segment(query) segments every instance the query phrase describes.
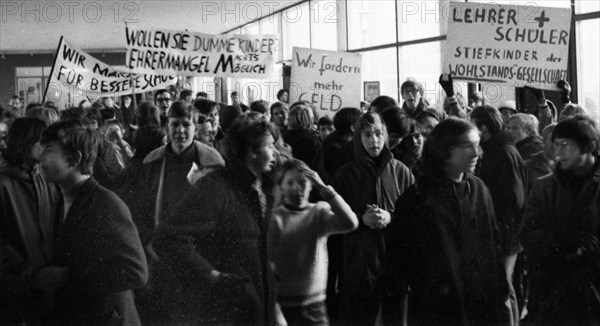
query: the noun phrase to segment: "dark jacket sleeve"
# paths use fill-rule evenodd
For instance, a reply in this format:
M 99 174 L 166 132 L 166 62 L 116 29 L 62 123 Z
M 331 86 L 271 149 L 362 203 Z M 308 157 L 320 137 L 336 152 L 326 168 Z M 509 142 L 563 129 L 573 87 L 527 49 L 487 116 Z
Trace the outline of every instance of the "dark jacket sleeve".
M 542 212 L 544 203 L 550 199 L 545 198 L 545 180 L 541 180 L 536 182 L 528 198 L 523 220 L 524 225 L 521 239 L 525 248 L 529 254 L 528 255 L 533 258 L 547 256 L 551 254 L 552 245 L 555 241 L 553 232 L 544 220 Z
M 97 291 L 101 293 L 121 291 L 140 288 L 145 285 L 148 279 L 148 270 L 146 258 L 135 226 L 133 222 L 128 208 L 116 195 L 109 193 L 101 207 L 90 207 L 91 211 L 98 214 L 93 227 L 95 239 L 86 239 L 94 245 L 96 252 L 95 257 L 87 264 L 77 265 L 70 268 L 68 275 L 67 286 L 74 288 L 87 288 L 90 292 Z
M 500 231 L 498 240 L 502 245 L 504 254 L 509 254 L 518 252 L 520 245 L 518 237 L 521 231 L 523 210 L 525 205 L 526 181 L 526 169 L 522 160 L 514 147 L 509 148 L 498 152 L 493 159 L 493 163 L 486 168 L 481 174 L 481 178 L 485 183 L 488 188 L 493 199 L 496 219 Z

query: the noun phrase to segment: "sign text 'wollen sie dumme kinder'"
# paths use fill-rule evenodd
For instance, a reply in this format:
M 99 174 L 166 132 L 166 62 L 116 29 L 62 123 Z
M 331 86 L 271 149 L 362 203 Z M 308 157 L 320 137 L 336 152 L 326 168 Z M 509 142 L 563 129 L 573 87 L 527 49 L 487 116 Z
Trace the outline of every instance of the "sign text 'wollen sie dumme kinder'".
M 292 56 L 290 90 L 290 102 L 306 101 L 315 105 L 321 114 L 333 117 L 338 110 L 344 107 L 360 107 L 361 84 L 361 54 L 329 51 L 294 47 Z
M 61 38 L 49 82 L 50 95 L 47 99 L 57 103 L 66 103 L 68 96 L 74 97 L 76 92 L 82 97 L 93 101 L 101 97 L 110 96 L 119 96 L 147 92 L 167 87 L 175 83 L 177 78 L 170 76 L 164 76 L 149 74 L 132 74 L 106 64 L 83 51 L 70 45 L 67 41 Z
M 150 73 L 183 76 L 205 76 L 264 79 L 271 78 L 274 62 L 274 55 L 277 51 L 278 39 L 276 35 L 212 35 L 193 32 L 152 29 L 137 29 L 126 27 L 126 38 L 127 44 L 126 67 L 135 73 Z
M 540 7 L 532 5 L 504 5 L 477 3 L 470 2 L 466 3 L 450 2 L 447 42 L 443 65 L 444 73 L 450 73 L 457 79 L 490 82 L 508 83 L 510 86 L 517 87 L 529 86 L 542 89 L 557 90 L 556 82 L 567 79 L 568 49 L 570 33 L 571 9 Z

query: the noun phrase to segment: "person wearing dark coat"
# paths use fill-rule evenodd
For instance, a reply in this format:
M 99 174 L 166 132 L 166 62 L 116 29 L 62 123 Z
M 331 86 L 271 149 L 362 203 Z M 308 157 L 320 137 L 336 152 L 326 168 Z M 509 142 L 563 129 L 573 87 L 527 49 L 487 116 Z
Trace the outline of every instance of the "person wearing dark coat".
M 94 130 L 81 126 L 69 126 L 68 120 L 50 126 L 42 132 L 40 162 L 42 174 L 46 181 L 57 183 L 61 188 L 63 204 L 59 216 L 61 222 L 56 237 L 53 265 L 48 265 L 36 271 L 32 278 L 32 286 L 43 293 L 48 307 L 53 307 L 50 320 L 60 325 L 141 325 L 134 301 L 133 290 L 142 287 L 148 280 L 148 267 L 139 236 L 127 207 L 116 194 L 99 185 L 91 174 L 100 138 Z
M 59 189 L 55 184 L 46 182 L 36 170 L 35 145 L 39 140 L 45 126 L 43 121 L 32 118 L 19 118 L 14 121 L 7 137 L 7 166 L 0 168 L 0 324 L 17 324 L 34 322 L 40 317 L 39 300 L 29 281 L 30 274 L 36 270 L 51 263 L 53 256 L 55 229 L 58 221 L 56 213 L 59 202 Z
M 510 325 L 510 310 L 505 305 L 508 295 L 507 283 L 499 254 L 498 232 L 492 199 L 488 190 L 479 178 L 473 175 L 480 152 L 479 147 L 480 138 L 476 127 L 467 121 L 455 119 L 444 120 L 432 130 L 425 145 L 416 184 L 412 186 L 397 200 L 392 224 L 389 229 L 387 241 L 389 268 L 392 272 L 390 279 L 397 281 L 389 287 L 404 294 L 395 306 L 399 308 L 391 323 L 406 322 L 410 325 Z
M 197 181 L 208 174 L 224 166 L 225 162 L 216 150 L 193 139 L 197 129 L 197 118 L 191 104 L 181 101 L 175 101 L 168 112 L 168 143 L 152 150 L 143 157 L 138 157 L 125 173 L 119 192 L 124 201 L 129 205 L 135 223 L 139 230 L 141 239 L 147 256 L 150 270 L 150 280 L 144 288 L 136 292 L 136 299 L 142 323 L 169 324 L 182 322 L 182 313 L 179 309 L 182 289 L 177 286 L 178 284 L 171 267 L 160 259 L 154 250 L 152 242 L 157 228 L 173 210 Z M 140 131 L 140 136 L 144 130 L 144 126 Z M 143 152 L 145 148 L 139 148 Z
M 595 122 L 587 116 L 575 116 L 559 123 L 552 134 L 557 162 L 552 173 L 543 177 L 536 182 L 527 203 L 522 241 L 530 261 L 530 274 L 531 289 L 529 301 L 529 320 L 538 325 L 600 325 L 600 162 L 599 149 L 600 133 Z
M 405 165 L 394 159 L 387 144 L 388 138 L 384 121 L 378 114 L 370 112 L 363 115 L 356 124 L 353 142 L 354 146 L 355 159 L 341 168 L 333 178 L 331 184 L 346 201 L 359 218 L 359 229 L 343 236 L 343 261 L 339 277 L 340 318 L 342 323 L 346 325 L 381 324 L 383 316 L 383 299 L 385 286 L 383 277 L 386 253 L 385 241 L 386 235 L 385 227 L 390 223 L 395 201 L 414 181 L 413 175 Z
M 283 140 L 292 147 L 292 154 L 294 158 L 304 161 L 312 170 L 316 171 L 323 180 L 327 183 L 328 176 L 324 166 L 323 153 L 323 148 L 317 136 L 313 132 L 313 115 L 312 110 L 309 106 L 302 102 L 298 102 L 291 106 L 288 124 L 289 129 L 283 132 Z
M 518 254 L 523 250 L 518 237 L 522 227 L 522 217 L 525 204 L 527 175 L 524 163 L 520 155 L 516 149 L 511 135 L 503 129 L 503 123 L 501 113 L 495 108 L 487 105 L 473 109 L 470 120 L 477 126 L 481 133 L 483 156 L 478 165 L 475 173 L 485 184 L 489 190 L 493 200 L 496 219 L 500 230 L 500 237 L 499 242 L 503 249 L 502 254 L 506 269 L 506 274 L 511 292 L 510 303 L 513 313 L 513 323 L 518 324 L 519 316 L 516 293 L 513 284 L 513 274 Z
M 425 111 L 428 108 L 429 104 L 423 96 L 424 92 L 422 85 L 416 80 L 412 78 L 408 78 L 401 86 L 401 94 L 404 101 L 402 105 L 402 109 L 407 116 L 413 119 L 416 119 L 418 115 Z
M 347 162 L 339 163 L 339 153 L 344 145 L 352 141 L 354 130 L 354 126 L 362 114 L 360 110 L 356 108 L 343 108 L 334 115 L 333 124 L 335 129 L 332 134 L 326 137 L 322 145 L 323 149 L 325 170 L 329 176 L 332 176 Z
M 528 193 L 532 190 L 535 183 L 538 179 L 548 174 L 552 173 L 555 161 L 554 152 L 554 148 L 551 137 L 553 131 L 557 124 L 550 124 L 542 131 L 542 135 L 544 142 L 544 149 L 534 154 L 528 159 L 524 161 L 527 171 L 527 176 L 528 180 L 527 185 Z
M 334 176 L 337 171 L 348 162 L 340 160 L 341 150 L 347 144 L 351 143 L 354 132 L 354 126 L 362 114 L 360 110 L 356 108 L 347 107 L 340 110 L 335 114 L 333 121 L 335 129 L 333 133 L 328 136 L 322 144 L 324 155 L 324 166 L 326 171 L 329 176 Z M 327 239 L 327 244 L 329 255 L 328 274 L 327 297 L 326 302 L 330 320 L 333 322 L 339 320 L 339 300 L 336 288 L 337 276 L 342 265 L 342 235 L 332 235 Z
M 506 127 L 515 142 L 515 146 L 523 160 L 527 160 L 534 154 L 544 149 L 544 141 L 540 136 L 538 130 L 538 121 L 536 117 L 531 114 L 519 113 L 508 118 L 508 122 Z
M 186 322 L 202 325 L 263 325 L 274 323 L 275 299 L 272 275 L 268 258 L 267 241 L 268 213 L 273 199 L 263 188 L 263 173 L 269 172 L 275 163 L 274 130 L 270 123 L 262 119 L 259 114 L 241 116 L 230 128 L 226 134 L 227 164 L 225 168 L 214 172 L 201 179 L 184 198 L 170 216 L 159 225 L 154 245 L 158 257 L 171 266 L 182 290 L 179 307 Z

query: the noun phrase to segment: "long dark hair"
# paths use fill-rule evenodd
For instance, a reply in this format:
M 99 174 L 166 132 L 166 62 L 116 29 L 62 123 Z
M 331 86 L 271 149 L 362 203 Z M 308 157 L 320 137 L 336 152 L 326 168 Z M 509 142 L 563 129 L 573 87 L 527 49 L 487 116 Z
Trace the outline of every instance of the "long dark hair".
M 147 126 L 149 125 L 160 126 L 160 112 L 158 108 L 154 104 L 147 102 L 142 102 L 138 107 L 138 123 L 139 127 Z
M 425 188 L 439 184 L 440 181 L 445 179 L 445 170 L 446 160 L 450 158 L 452 149 L 461 142 L 461 137 L 472 130 L 477 130 L 476 126 L 465 120 L 453 118 L 449 118 L 439 123 L 428 136 L 426 140 L 423 148 L 421 160 L 418 165 L 417 182 L 421 188 Z
M 31 151 L 35 144 L 40 140 L 42 132 L 46 126 L 45 126 L 44 122 L 36 118 L 17 118 L 13 123 L 8 133 L 6 140 L 7 149 L 6 154 L 6 159 L 8 163 L 24 170 L 29 170 L 34 166 L 36 162 L 35 158 L 31 157 Z
M 161 127 L 157 126 L 150 125 L 139 128 L 135 141 L 134 146 L 136 150 L 135 157 L 143 158 L 152 151 L 157 148 L 158 148 L 164 144 L 163 141 L 165 139 L 166 135 L 165 131 Z

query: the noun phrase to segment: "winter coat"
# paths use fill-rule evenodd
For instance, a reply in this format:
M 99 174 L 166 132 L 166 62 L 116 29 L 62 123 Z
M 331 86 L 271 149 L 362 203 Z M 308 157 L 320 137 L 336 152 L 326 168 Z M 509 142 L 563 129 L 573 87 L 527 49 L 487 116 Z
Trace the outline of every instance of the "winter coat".
M 162 178 L 164 188 L 177 188 L 176 193 L 166 193 L 162 190 L 162 210 L 159 215 L 165 215 L 170 207 L 174 207 L 187 191 L 191 189 L 192 184 L 204 176 L 224 166 L 224 161 L 220 154 L 213 148 L 194 140 L 190 151 L 178 156 L 171 151 L 171 143 L 166 144 L 149 153 L 143 160 L 143 168 L 140 169 L 138 165 L 134 165 L 125 172 L 120 188 L 119 194 L 128 205 L 132 213 L 133 218 L 139 230 L 142 242 L 146 245 L 155 228 L 155 217 L 157 198 Z M 174 171 L 166 169 L 167 161 L 178 164 L 183 160 L 190 161 L 191 169 L 183 172 L 185 175 L 173 175 Z M 180 182 L 180 184 L 172 185 L 166 183 Z M 186 179 L 187 183 L 182 181 Z
M 597 325 L 600 321 L 600 249 L 597 242 L 600 237 L 600 157 L 596 157 L 596 165 L 592 175 L 584 176 L 577 181 L 572 174 L 561 169 L 559 162 L 555 167 L 553 173 L 543 177 L 535 184 L 528 200 L 525 216 L 525 225 L 522 238 L 524 246 L 530 259 L 530 274 L 531 288 L 529 306 L 532 317 L 542 317 L 541 322 L 554 322 L 561 324 L 580 322 L 578 325 Z M 590 235 L 596 238 L 596 245 L 591 241 L 585 241 Z
M 301 129 L 294 129 L 292 130 L 288 130 L 283 133 L 283 138 L 285 142 L 291 146 L 293 157 L 303 161 L 313 170 L 317 172 L 323 180 L 328 181 L 328 176 L 324 166 L 323 153 L 323 149 L 321 143 L 316 135 L 311 132 L 312 131 Z
M 169 143 L 149 153 L 144 159 L 141 167 L 136 163 L 129 166 L 124 176 L 124 180 L 119 193 L 128 205 L 132 213 L 133 219 L 139 230 L 140 235 L 148 260 L 150 272 L 150 279 L 147 285 L 136 293 L 136 298 L 141 319 L 145 323 L 154 322 L 158 324 L 176 323 L 182 318 L 178 303 L 181 292 L 174 272 L 169 265 L 162 262 L 157 255 L 153 247 L 152 242 L 157 227 L 166 216 L 172 213 L 187 192 L 192 189 L 192 184 L 204 176 L 224 166 L 224 161 L 217 151 L 195 140 L 192 146 L 179 155 L 175 155 L 172 151 Z M 159 215 L 155 216 L 158 209 Z
M 267 251 L 267 236 L 268 221 L 262 212 L 258 193 L 253 186 L 256 178 L 244 164 L 237 160 L 229 159 L 226 168 L 213 173 L 200 180 L 181 202 L 179 207 L 160 224 L 154 243 L 154 247 L 160 259 L 170 265 L 176 276 L 182 293 L 178 301 L 185 321 L 200 324 L 236 325 L 240 324 L 253 325 L 262 325 L 271 320 L 275 305 L 272 281 L 272 273 L 269 267 Z M 214 283 L 210 283 L 208 275 L 213 270 L 229 275 L 225 281 Z M 272 201 L 268 196 L 268 208 Z
M 352 134 L 342 134 L 337 130 L 328 136 L 327 136 L 322 145 L 324 154 L 324 165 L 327 172 L 329 176 L 333 177 L 337 171 L 347 162 L 341 162 L 340 158 L 340 154 L 342 149 L 344 145 L 348 144 L 352 139 Z
M 429 102 L 428 104 L 427 100 L 423 97 L 422 96 L 417 106 L 414 110 L 410 110 L 406 104 L 407 103 L 403 103 L 402 108 L 402 109 L 406 115 L 412 119 L 416 119 L 419 114 L 423 112 L 429 107 Z
M 351 207 L 359 219 L 359 226 L 356 231 L 343 235 L 343 259 L 340 280 L 340 295 L 342 318 L 346 318 L 346 322 L 363 322 L 365 317 L 375 317 L 379 309 L 382 297 L 383 280 L 386 252 L 385 243 L 386 229 L 371 229 L 362 221 L 362 217 L 367 208 L 367 204 L 375 204 L 380 208 L 393 213 L 395 200 L 414 182 L 413 175 L 405 165 L 393 158 L 391 152 L 386 145 L 379 156 L 379 164 L 367 154 L 362 145 L 359 133 L 354 133 L 354 147 L 355 159 L 341 168 L 332 180 L 331 184 Z M 360 299 L 368 300 L 373 306 L 365 307 L 365 311 L 356 311 L 344 303 L 355 300 Z M 372 324 L 375 320 L 369 320 Z
M 0 170 L 0 324 L 9 323 L 15 324 L 35 320 L 36 316 L 35 294 L 31 288 L 27 273 L 49 264 L 53 260 L 54 237 L 58 220 L 56 215 L 60 200 L 60 192 L 54 184 L 45 182 L 39 174 L 25 172 L 17 168 L 9 166 Z
M 526 196 L 526 186 L 527 178 L 525 165 L 514 145 L 512 138 L 506 131 L 502 131 L 486 141 L 482 142 L 483 156 L 476 169 L 476 175 L 483 181 L 490 192 L 494 203 L 496 219 L 500 230 L 500 242 L 503 246 L 505 255 L 517 253 L 522 249 L 518 239 L 518 235 L 522 227 L 522 217 Z
M 88 325 L 140 325 L 132 290 L 144 286 L 148 278 L 148 267 L 141 242 L 127 206 L 114 193 L 99 185 L 95 178 L 90 178 L 79 189 L 56 237 L 55 260 L 53 265 L 69 268 L 66 284 L 56 292 L 56 305 L 53 316 L 61 324 Z
M 527 160 L 534 154 L 544 149 L 544 142 L 542 138 L 537 136 L 530 136 L 516 143 L 515 146 L 517 150 L 521 156 L 523 160 Z
M 548 174 L 552 173 L 553 165 L 546 159 L 543 151 L 539 151 L 541 152 L 536 153 L 526 160 L 524 162 L 527 169 L 527 180 L 528 178 L 527 187 L 528 193 L 532 190 L 535 183 L 538 179 Z
M 462 182 L 456 183 L 446 179 L 427 189 L 420 188 L 418 184 L 412 186 L 398 199 L 388 239 L 388 251 L 389 267 L 397 283 L 389 286 L 400 291 L 406 291 L 406 285 L 410 288 L 408 295 L 408 324 L 423 325 L 466 325 L 465 321 L 472 325 L 509 325 L 510 312 L 504 304 L 508 297 L 508 290 L 504 269 L 498 256 L 497 228 L 491 196 L 482 181 L 474 176 L 466 175 Z M 396 306 L 401 307 L 401 302 L 397 302 Z M 396 321 L 401 319 L 396 315 Z

